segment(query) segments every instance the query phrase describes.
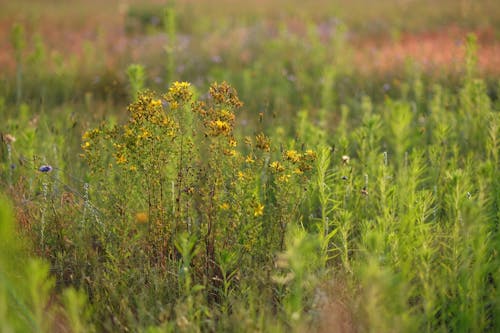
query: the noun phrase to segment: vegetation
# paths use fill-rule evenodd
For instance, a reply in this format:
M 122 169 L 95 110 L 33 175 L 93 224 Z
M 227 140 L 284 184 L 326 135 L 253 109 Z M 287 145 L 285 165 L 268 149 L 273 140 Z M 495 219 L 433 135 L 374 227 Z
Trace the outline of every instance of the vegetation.
M 37 5 L 10 27 L 10 68 L 0 75 L 1 144 L 0 151 L 0 283 L 0 332 L 111 332 L 124 331 L 157 332 L 339 331 L 350 332 L 492 332 L 500 330 L 500 163 L 500 83 L 497 73 L 482 68 L 480 42 L 473 33 L 464 40 L 464 56 L 456 67 L 437 73 L 412 60 L 382 73 L 361 71 L 354 62 L 355 42 L 347 37 L 354 32 L 366 38 L 397 39 L 400 34 L 421 29 L 426 22 L 434 30 L 447 18 L 467 17 L 465 28 L 481 29 L 482 17 L 495 29 L 494 5 L 486 1 L 483 9 L 463 1 L 460 12 L 454 4 L 442 5 L 440 16 L 388 23 L 391 29 L 371 30 L 369 16 L 342 14 L 343 2 L 337 4 L 343 22 L 332 20 L 327 2 L 318 1 L 322 15 L 306 12 L 294 22 L 292 6 L 282 18 L 279 3 L 253 10 L 241 23 L 231 22 L 232 9 L 216 10 L 182 1 L 175 5 L 131 4 L 110 20 L 122 28 L 127 52 L 109 50 L 103 33 L 94 43 L 86 42 L 81 52 L 64 57 L 46 34 L 35 34 Z M 387 0 L 375 9 L 397 21 Z M 219 14 L 220 24 L 211 26 L 208 22 Z M 17 12 L 14 4 L 7 5 L 6 13 Z M 362 1 L 354 1 L 351 6 L 367 5 Z M 490 16 L 481 11 L 491 7 Z

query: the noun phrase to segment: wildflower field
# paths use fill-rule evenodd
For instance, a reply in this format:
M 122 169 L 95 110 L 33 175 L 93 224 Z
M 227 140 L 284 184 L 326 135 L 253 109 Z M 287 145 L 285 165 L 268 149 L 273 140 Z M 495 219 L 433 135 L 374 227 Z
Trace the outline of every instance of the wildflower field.
M 192 1 L 0 0 L 0 332 L 500 332 L 500 3 L 492 0 L 382 0 L 246 1 L 232 0 Z

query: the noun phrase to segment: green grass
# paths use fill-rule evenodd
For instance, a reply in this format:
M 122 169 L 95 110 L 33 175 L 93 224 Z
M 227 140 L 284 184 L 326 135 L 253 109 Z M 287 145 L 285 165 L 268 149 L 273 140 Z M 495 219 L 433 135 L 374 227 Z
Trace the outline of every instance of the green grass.
M 237 22 L 231 19 L 235 9 L 220 1 L 217 7 L 182 2 L 154 11 L 161 16 L 158 25 L 134 24 L 129 32 L 139 43 L 118 56 L 112 66 L 106 61 L 106 38 L 86 44 L 85 51 L 68 59 L 55 51 L 42 34 L 36 40 L 29 20 L 12 28 L 10 45 L 15 66 L 1 75 L 0 94 L 1 135 L 0 154 L 0 190 L 6 194 L 0 201 L 0 332 L 94 331 L 187 332 L 314 331 L 335 326 L 361 332 L 492 332 L 500 330 L 499 186 L 500 82 L 495 75 L 486 76 L 478 69 L 476 38 L 471 34 L 466 41 L 467 51 L 459 72 L 438 74 L 422 72 L 416 64 L 378 76 L 362 76 L 353 65 L 351 40 L 346 36 L 354 31 L 367 38 L 379 34 L 371 25 L 383 18 L 390 28 L 382 33 L 436 29 L 460 17 L 466 27 L 494 26 L 496 4 L 459 2 L 440 2 L 438 16 L 425 15 L 428 5 L 385 1 L 367 9 L 366 2 L 318 2 L 318 8 L 329 8 L 346 22 L 335 26 L 337 32 L 324 41 L 316 29 L 326 11 L 302 12 L 298 31 L 277 13 L 295 14 L 292 4 L 262 2 Z M 148 10 L 135 5 L 128 10 L 128 20 L 148 15 Z M 85 16 L 62 8 L 52 15 Z M 41 14 L 36 4 L 25 13 Z M 14 13 L 18 8 L 9 3 L 5 12 Z M 403 20 L 400 13 L 420 13 Z M 114 5 L 107 4 L 101 9 L 113 11 Z

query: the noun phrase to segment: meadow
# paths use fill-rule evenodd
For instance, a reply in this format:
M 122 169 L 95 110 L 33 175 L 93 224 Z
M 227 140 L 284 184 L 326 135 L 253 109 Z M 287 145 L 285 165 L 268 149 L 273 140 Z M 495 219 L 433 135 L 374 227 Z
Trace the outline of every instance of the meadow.
M 283 1 L 71 1 L 0 1 L 0 332 L 500 332 L 500 6 L 494 0 L 460 1 L 347 0 Z

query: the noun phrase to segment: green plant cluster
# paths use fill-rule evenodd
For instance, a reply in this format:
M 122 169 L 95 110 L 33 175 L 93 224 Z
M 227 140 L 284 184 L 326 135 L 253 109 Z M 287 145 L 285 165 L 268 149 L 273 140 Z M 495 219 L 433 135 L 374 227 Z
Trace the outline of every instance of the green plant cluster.
M 285 237 L 288 224 L 301 218 L 300 205 L 306 193 L 309 176 L 314 167 L 316 153 L 309 149 L 299 152 L 293 149 L 280 151 L 265 134 L 260 133 L 252 137 L 238 138 L 235 134 L 236 112 L 242 105 L 234 89 L 225 83 L 211 85 L 206 101 L 194 98 L 194 89 L 187 82 L 174 82 L 165 95 L 158 96 L 151 92 L 144 92 L 128 107 L 129 119 L 124 125 L 103 126 L 85 132 L 83 142 L 84 156 L 91 167 L 93 180 L 89 186 L 100 188 L 90 192 L 91 196 L 102 199 L 98 206 L 107 208 L 97 217 L 104 222 L 95 226 L 97 232 L 92 235 L 101 241 L 102 251 L 116 258 L 126 258 L 126 262 L 113 264 L 114 268 L 146 272 L 143 278 L 154 280 L 164 278 L 168 272 L 174 272 L 157 291 L 165 301 L 178 306 L 188 306 L 185 326 L 204 327 L 203 320 L 207 318 L 194 307 L 194 296 L 198 305 L 221 307 L 218 312 L 211 312 L 207 328 L 214 327 L 213 320 L 232 311 L 233 296 L 240 292 L 242 279 L 265 284 L 266 278 L 254 276 L 256 271 L 265 270 L 269 276 L 277 251 L 285 251 Z M 104 294 L 115 294 L 112 277 L 101 281 L 99 277 L 89 276 L 95 295 L 104 301 Z M 115 306 L 111 297 L 103 306 Z M 129 309 L 123 309 L 123 315 L 133 316 Z M 138 289 L 144 281 L 136 281 Z M 155 311 L 154 305 L 148 311 Z M 102 265 L 110 265 L 106 260 Z M 96 223 L 91 220 L 84 223 Z

